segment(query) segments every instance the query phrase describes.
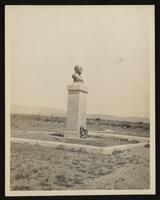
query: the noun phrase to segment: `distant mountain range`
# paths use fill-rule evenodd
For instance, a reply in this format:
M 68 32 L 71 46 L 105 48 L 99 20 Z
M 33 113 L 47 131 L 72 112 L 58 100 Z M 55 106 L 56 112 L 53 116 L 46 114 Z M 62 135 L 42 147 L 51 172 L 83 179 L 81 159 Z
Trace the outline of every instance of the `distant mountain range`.
M 110 115 L 98 114 L 88 114 L 88 117 L 91 118 L 99 118 L 107 120 L 121 121 L 136 122 L 140 122 L 149 123 L 150 120 L 148 118 L 136 117 L 126 117 L 114 116 Z
M 31 114 L 36 115 L 40 114 L 41 115 L 48 116 L 53 114 L 53 116 L 66 116 L 66 112 L 62 110 L 52 108 L 46 107 L 31 107 L 21 106 L 13 104 L 11 104 L 11 113 L 27 114 Z
M 38 114 L 46 116 L 51 116 L 53 113 L 53 116 L 58 116 L 65 117 L 66 115 L 66 111 L 58 109 L 51 108 L 47 107 L 32 107 L 20 106 L 15 104 L 11 104 L 11 113 L 23 114 L 38 115 Z M 107 120 L 127 121 L 132 122 L 142 122 L 149 123 L 149 119 L 148 118 L 134 117 L 122 117 L 109 115 L 101 114 L 88 114 L 87 117 L 90 118 L 99 118 Z

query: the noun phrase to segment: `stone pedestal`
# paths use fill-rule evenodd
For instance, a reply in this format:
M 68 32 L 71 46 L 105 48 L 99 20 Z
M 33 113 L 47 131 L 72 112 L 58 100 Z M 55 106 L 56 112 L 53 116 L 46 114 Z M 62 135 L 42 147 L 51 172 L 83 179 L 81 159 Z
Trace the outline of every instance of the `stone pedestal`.
M 79 130 L 82 125 L 85 129 L 86 127 L 86 107 L 87 99 L 86 99 L 88 91 L 87 87 L 82 83 L 73 83 L 72 85 L 68 85 L 67 89 L 68 91 L 68 97 L 67 116 L 67 129 L 64 133 L 64 137 L 73 138 L 79 138 L 80 136 Z

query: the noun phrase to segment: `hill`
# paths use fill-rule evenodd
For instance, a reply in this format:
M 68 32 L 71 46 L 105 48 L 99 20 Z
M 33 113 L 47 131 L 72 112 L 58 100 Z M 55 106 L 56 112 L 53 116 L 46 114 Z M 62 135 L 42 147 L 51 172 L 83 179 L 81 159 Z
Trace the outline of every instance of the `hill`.
M 56 109 L 48 107 L 29 107 L 21 106 L 14 104 L 12 104 L 11 107 L 11 113 L 27 114 L 34 115 L 41 114 L 39 115 L 49 116 L 53 115 L 54 116 L 58 116 L 65 117 L 66 115 L 66 111 L 58 109 Z M 126 117 L 116 116 L 101 114 L 88 114 L 87 117 L 90 118 L 94 118 L 92 119 L 98 118 L 108 120 L 121 121 L 136 122 L 140 122 L 149 123 L 149 119 L 148 118 L 132 117 Z
M 62 110 L 52 108 L 48 107 L 29 107 L 21 106 L 13 104 L 11 106 L 11 113 L 26 114 L 35 115 L 33 114 L 37 115 L 37 114 L 49 116 L 53 114 L 55 116 L 66 116 L 66 112 Z

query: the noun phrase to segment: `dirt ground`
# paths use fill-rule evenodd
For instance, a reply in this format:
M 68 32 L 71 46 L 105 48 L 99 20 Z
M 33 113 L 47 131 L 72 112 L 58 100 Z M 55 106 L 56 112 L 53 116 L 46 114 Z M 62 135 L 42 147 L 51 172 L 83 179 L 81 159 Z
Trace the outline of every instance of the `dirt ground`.
M 52 135 L 51 135 L 48 133 L 29 131 L 22 131 L 14 130 L 11 132 L 11 136 L 14 137 L 29 139 L 42 140 L 58 142 L 70 143 L 88 145 L 102 147 L 107 147 L 111 146 L 122 145 L 132 143 L 138 143 L 138 141 L 134 139 L 135 140 L 128 141 L 128 139 L 118 138 L 113 137 L 101 138 L 92 137 L 75 139 L 60 137 Z
M 150 182 L 149 173 L 150 168 L 149 153 L 149 147 L 137 147 L 134 149 L 119 151 L 115 150 L 111 155 L 102 155 L 94 153 L 84 153 L 80 151 L 67 150 L 67 151 L 61 148 L 55 148 L 32 145 L 13 143 L 11 146 L 11 190 L 63 190 L 86 189 L 124 189 L 149 189 Z M 52 136 L 40 133 L 35 134 L 27 132 L 30 130 L 35 131 L 55 131 L 60 132 L 65 130 L 66 124 L 65 118 L 55 117 L 53 119 L 46 117 L 40 117 L 25 115 L 11 115 L 11 135 L 15 137 L 20 137 L 33 139 L 52 140 L 56 139 Z M 109 121 L 93 119 L 89 119 L 87 122 L 87 127 L 89 131 L 94 131 L 96 130 L 103 131 L 107 129 L 117 131 L 117 134 L 141 136 L 144 137 L 149 137 L 149 124 L 113 121 Z M 108 145 L 110 146 L 118 144 L 114 140 L 106 141 L 96 139 L 94 142 L 95 146 L 97 145 L 101 146 Z M 119 144 L 124 144 L 128 141 L 118 141 Z M 89 139 L 86 144 L 90 145 Z
M 46 116 L 41 116 L 37 118 L 37 116 L 32 115 L 12 114 L 11 117 L 11 129 L 14 130 L 26 130 L 47 131 L 58 131 L 60 132 L 65 130 L 66 128 L 66 118 L 64 117 L 53 117 L 53 118 Z M 149 137 L 150 127 L 148 123 L 136 122 L 117 121 L 98 119 L 87 119 L 87 127 L 88 131 L 103 131 L 107 130 L 116 131 L 118 132 L 114 134 L 131 135 L 136 136 Z
M 109 155 L 103 155 L 73 151 L 69 151 L 59 148 L 53 148 L 14 143 L 11 146 L 11 190 L 63 190 L 86 189 L 134 189 L 149 189 L 150 182 L 149 173 L 149 148 L 143 147 L 138 147 L 134 149 L 119 151 L 113 151 L 113 153 Z

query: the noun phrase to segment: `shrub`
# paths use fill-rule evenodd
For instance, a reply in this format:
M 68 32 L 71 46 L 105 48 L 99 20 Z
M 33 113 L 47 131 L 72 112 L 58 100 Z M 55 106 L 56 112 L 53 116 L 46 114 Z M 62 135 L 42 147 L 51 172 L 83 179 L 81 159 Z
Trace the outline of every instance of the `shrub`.
M 117 155 L 121 153 L 123 153 L 123 151 L 118 149 L 116 151 L 115 149 L 112 153 L 113 155 Z
M 150 144 L 148 143 L 143 146 L 146 148 L 150 148 Z

